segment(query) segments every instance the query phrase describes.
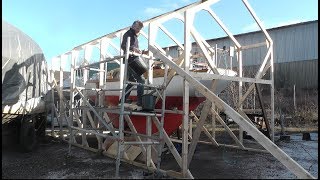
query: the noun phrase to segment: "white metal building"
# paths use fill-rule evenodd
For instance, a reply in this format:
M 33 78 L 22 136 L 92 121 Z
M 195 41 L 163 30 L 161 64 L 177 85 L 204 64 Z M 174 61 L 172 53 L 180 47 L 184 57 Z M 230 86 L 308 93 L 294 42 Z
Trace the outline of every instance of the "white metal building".
M 275 84 L 276 88 L 290 87 L 294 85 L 298 88 L 303 89 L 317 89 L 318 87 L 318 20 L 317 20 L 294 24 L 268 29 L 267 30 L 274 42 Z M 243 66 L 253 66 L 261 64 L 263 59 L 262 56 L 266 54 L 266 47 L 260 47 L 243 51 Z M 235 35 L 235 37 L 239 42 L 243 46 L 250 44 L 264 42 L 264 37 L 260 31 L 259 31 Z M 229 47 L 230 46 L 235 46 L 228 36 L 220 38 L 207 40 L 207 42 L 212 46 L 217 45 L 218 48 L 223 48 L 223 46 Z M 177 47 L 176 46 L 168 48 L 173 57 L 177 57 Z M 234 58 L 232 66 L 236 67 L 238 66 L 236 58 L 235 56 Z M 198 50 L 194 46 L 192 53 Z

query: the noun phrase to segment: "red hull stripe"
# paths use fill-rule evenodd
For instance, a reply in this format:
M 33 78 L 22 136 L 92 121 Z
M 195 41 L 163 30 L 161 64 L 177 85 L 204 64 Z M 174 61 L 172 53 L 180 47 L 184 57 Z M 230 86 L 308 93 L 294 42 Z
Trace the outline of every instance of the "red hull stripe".
M 178 129 L 182 122 L 183 115 L 179 114 L 165 113 L 164 124 L 164 128 L 166 131 L 168 135 L 170 135 L 175 131 Z M 177 108 L 178 110 L 182 110 L 183 106 L 183 97 L 177 96 L 167 96 L 166 99 L 166 109 L 172 109 Z M 145 134 L 146 134 L 146 117 L 142 116 L 137 116 L 131 115 L 130 117 L 138 133 Z M 203 97 L 190 97 L 189 100 L 189 110 L 192 111 L 202 102 L 206 99 Z M 107 106 L 117 106 L 119 101 L 119 97 L 117 96 L 106 96 L 105 98 L 105 102 L 108 102 Z M 108 114 L 108 115 L 110 119 L 113 123 L 114 127 L 118 128 L 119 126 L 119 114 L 109 113 Z M 156 109 L 161 109 L 162 104 L 162 100 L 159 100 L 156 105 Z M 152 133 L 156 133 L 158 130 L 155 125 L 156 124 L 152 123 Z M 136 102 L 136 96 L 130 96 L 129 98 Z M 91 100 L 95 101 L 95 96 L 90 98 L 92 99 Z M 125 122 L 125 128 L 128 128 L 126 124 Z

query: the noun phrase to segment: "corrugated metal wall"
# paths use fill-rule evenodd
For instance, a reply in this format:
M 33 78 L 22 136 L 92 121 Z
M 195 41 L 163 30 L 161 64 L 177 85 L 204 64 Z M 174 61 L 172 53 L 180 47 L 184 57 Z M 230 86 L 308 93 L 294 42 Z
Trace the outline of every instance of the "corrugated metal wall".
M 311 60 L 318 59 L 318 21 L 309 21 L 311 22 L 306 22 L 292 25 L 269 29 L 267 31 L 270 35 L 274 43 L 274 63 L 280 63 L 289 62 L 305 60 Z M 262 59 L 263 60 L 266 53 L 266 47 L 262 47 L 258 48 L 250 49 L 243 51 L 243 64 L 244 66 L 261 64 Z M 235 37 L 239 42 L 243 46 L 266 41 L 264 35 L 260 32 L 255 32 L 237 35 Z M 233 46 L 235 46 L 228 36 L 223 38 L 209 40 L 208 42 L 211 46 L 215 46 L 217 43 L 218 48 Z
M 287 78 L 290 86 L 294 84 L 298 87 L 303 88 L 318 88 L 318 20 L 312 21 L 285 26 L 269 29 L 266 30 L 270 35 L 274 43 L 274 63 L 280 63 L 279 65 L 275 65 L 275 76 L 275 80 L 280 79 Z M 262 62 L 266 54 L 266 46 L 258 48 L 243 50 L 243 66 L 260 65 Z M 254 32 L 236 35 L 235 37 L 242 46 L 257 43 L 264 42 L 265 38 L 261 32 Z M 216 43 L 219 48 L 233 46 L 235 46 L 228 36 L 221 38 L 209 40 L 207 41 L 211 46 L 215 46 Z M 176 47 L 170 47 L 170 53 L 173 57 L 177 57 Z M 233 67 L 238 65 L 236 58 L 234 56 Z M 197 48 L 194 44 L 192 52 Z M 280 70 L 276 70 L 277 67 Z M 281 75 L 281 77 L 276 77 Z
M 292 85 L 296 85 L 296 88 L 302 89 L 306 88 L 308 89 L 315 88 L 313 89 L 318 89 L 318 60 L 309 60 L 305 61 L 299 61 L 283 63 L 279 63 L 275 64 L 275 70 L 274 74 L 275 80 L 275 87 L 278 88 L 289 88 L 294 86 Z
M 280 88 L 289 88 L 293 89 L 293 85 L 300 89 L 317 89 L 318 87 L 318 60 L 308 60 L 304 61 L 300 61 L 281 63 L 276 63 L 274 66 L 274 78 L 275 88 L 279 89 Z M 245 77 L 253 77 L 254 75 L 258 70 L 259 66 L 255 65 L 256 66 L 248 66 L 244 67 L 243 72 Z M 270 75 L 269 70 L 265 75 L 264 79 L 270 79 Z M 239 71 L 235 67 L 234 70 Z

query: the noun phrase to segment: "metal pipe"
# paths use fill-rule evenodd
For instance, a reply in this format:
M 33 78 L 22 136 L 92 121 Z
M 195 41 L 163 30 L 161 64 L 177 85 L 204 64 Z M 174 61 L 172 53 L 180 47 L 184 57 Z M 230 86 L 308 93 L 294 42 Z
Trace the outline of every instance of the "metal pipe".
M 128 142 L 123 142 L 124 145 L 142 145 L 140 144 L 146 145 L 150 145 L 159 144 L 159 142 L 149 141 L 143 141 L 139 142 L 135 141 L 130 141 Z

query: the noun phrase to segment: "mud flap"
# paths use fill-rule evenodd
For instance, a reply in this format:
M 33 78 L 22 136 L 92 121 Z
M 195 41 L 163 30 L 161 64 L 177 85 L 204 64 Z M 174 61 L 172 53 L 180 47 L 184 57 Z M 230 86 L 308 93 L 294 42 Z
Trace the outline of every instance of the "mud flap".
M 20 145 L 22 149 L 23 152 L 28 152 L 32 151 L 35 147 L 37 142 L 35 127 L 34 120 L 30 118 L 22 120 L 21 124 L 20 133 Z
M 38 139 L 39 137 L 40 139 L 45 137 L 45 132 L 47 120 L 47 117 L 45 113 L 41 114 L 40 114 L 36 116 L 36 122 L 34 122 L 36 131 L 36 135 Z

